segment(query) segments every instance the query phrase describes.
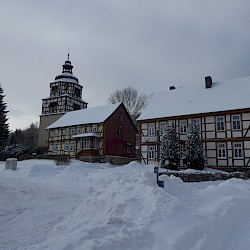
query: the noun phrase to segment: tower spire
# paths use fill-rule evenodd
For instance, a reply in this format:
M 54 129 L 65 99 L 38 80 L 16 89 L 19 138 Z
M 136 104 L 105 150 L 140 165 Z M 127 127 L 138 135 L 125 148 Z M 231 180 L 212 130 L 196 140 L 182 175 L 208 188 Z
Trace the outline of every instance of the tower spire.
M 69 45 L 68 47 L 68 62 L 69 60 Z

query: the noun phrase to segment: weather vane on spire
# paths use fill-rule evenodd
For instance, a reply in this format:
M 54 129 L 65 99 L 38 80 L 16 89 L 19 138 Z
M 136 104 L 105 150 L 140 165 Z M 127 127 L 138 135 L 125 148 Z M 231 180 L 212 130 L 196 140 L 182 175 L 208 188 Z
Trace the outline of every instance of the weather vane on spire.
M 69 59 L 69 45 L 68 47 L 68 61 Z

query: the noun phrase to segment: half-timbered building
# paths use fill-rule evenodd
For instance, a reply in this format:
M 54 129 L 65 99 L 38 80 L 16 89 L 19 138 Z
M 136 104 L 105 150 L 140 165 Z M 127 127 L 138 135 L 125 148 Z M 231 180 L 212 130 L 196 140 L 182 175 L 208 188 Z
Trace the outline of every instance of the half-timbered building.
M 67 155 L 72 158 L 76 158 L 80 160 L 94 162 L 110 162 L 116 164 L 123 164 L 135 160 L 136 154 L 135 150 L 136 128 L 122 102 L 114 104 L 90 108 L 80 110 L 76 111 L 68 112 L 55 122 L 49 126 L 47 128 L 49 136 L 48 155 Z
M 66 112 L 83 109 L 87 108 L 87 104 L 82 98 L 82 85 L 80 85 L 77 77 L 73 75 L 71 62 L 69 59 L 69 53 L 68 57 L 64 64 L 62 73 L 60 75 L 56 76 L 54 81 L 50 83 L 50 96 L 42 100 L 42 112 L 40 116 L 40 123 L 38 141 L 38 148 L 43 151 L 47 151 L 48 145 L 48 134 L 46 128 L 65 114 Z
M 138 119 L 140 126 L 140 149 L 141 161 L 147 164 L 155 162 L 157 154 L 157 133 L 162 134 L 164 128 L 168 125 L 174 125 L 178 134 L 180 141 L 180 151 L 184 152 L 187 131 L 189 125 L 194 123 L 198 124 L 200 131 L 200 135 L 207 158 L 207 164 L 211 167 L 230 170 L 235 169 L 240 170 L 250 168 L 250 77 L 248 77 L 220 82 L 212 82 L 212 77 L 205 77 L 205 87 L 199 86 L 180 87 L 176 88 L 172 86 L 168 91 L 154 94 L 147 107 Z

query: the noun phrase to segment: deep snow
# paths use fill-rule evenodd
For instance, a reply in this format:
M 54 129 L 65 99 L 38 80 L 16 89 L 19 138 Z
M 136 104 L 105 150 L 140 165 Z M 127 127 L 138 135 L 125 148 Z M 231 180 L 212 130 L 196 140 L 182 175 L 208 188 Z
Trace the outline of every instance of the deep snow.
M 250 249 L 250 181 L 235 179 L 223 181 L 196 183 L 183 183 L 179 178 L 173 177 L 161 176 L 160 179 L 165 181 L 165 188 L 159 188 L 156 184 L 156 179 L 153 173 L 153 165 L 144 165 L 134 162 L 122 167 L 114 166 L 107 164 L 95 164 L 73 161 L 67 166 L 57 166 L 53 161 L 39 160 L 19 161 L 17 171 L 5 170 L 5 162 L 0 163 L 0 250 L 41 249 L 70 250 L 75 249 L 92 250 L 130 250 L 190 250 L 245 250 Z

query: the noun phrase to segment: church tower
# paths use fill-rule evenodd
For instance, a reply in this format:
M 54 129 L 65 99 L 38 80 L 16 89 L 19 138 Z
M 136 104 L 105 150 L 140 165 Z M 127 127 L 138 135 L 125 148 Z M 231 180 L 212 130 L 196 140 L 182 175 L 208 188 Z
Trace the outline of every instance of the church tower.
M 69 58 L 69 53 L 68 57 L 64 64 L 62 73 L 60 75 L 56 76 L 54 81 L 50 83 L 50 97 L 42 99 L 42 112 L 40 116 L 40 123 L 38 139 L 38 148 L 43 151 L 47 151 L 48 143 L 48 134 L 46 128 L 57 120 L 61 117 L 67 112 L 82 109 L 87 108 L 87 102 L 82 100 L 82 87 L 79 83 L 78 78 L 74 76 L 72 71 L 73 67 Z

